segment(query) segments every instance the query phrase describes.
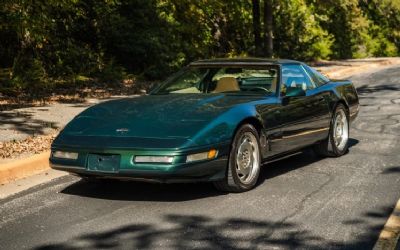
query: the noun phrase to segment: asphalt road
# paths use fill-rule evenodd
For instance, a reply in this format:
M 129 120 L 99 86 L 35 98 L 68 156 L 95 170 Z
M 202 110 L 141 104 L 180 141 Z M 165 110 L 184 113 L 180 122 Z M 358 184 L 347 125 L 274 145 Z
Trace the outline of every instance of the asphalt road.
M 323 249 L 367 249 L 372 248 L 394 205 L 400 197 L 400 66 L 353 78 L 361 98 L 361 114 L 351 128 L 350 152 L 340 158 L 318 158 L 310 151 L 285 160 L 267 165 L 263 169 L 258 187 L 246 193 L 236 194 L 220 194 L 209 184 L 191 184 L 165 185 L 122 182 L 101 184 L 85 183 L 72 176 L 63 177 L 41 185 L 0 201 L 0 249 L 69 249 L 84 248 L 159 249 L 186 249 L 190 248 L 205 249 L 283 249 L 290 248 Z

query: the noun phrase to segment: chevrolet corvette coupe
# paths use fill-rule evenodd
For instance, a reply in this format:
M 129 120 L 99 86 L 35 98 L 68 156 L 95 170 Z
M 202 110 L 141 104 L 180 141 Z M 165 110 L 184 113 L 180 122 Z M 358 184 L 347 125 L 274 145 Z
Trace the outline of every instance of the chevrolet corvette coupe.
M 91 107 L 79 114 L 61 131 L 52 144 L 50 162 L 52 168 L 69 172 L 87 179 L 122 178 L 145 181 L 174 182 L 187 182 L 210 181 L 220 190 L 228 192 L 241 192 L 249 190 L 255 186 L 263 164 L 289 155 L 311 146 L 318 155 L 337 157 L 347 152 L 349 137 L 349 125 L 357 116 L 359 109 L 358 95 L 352 83 L 346 80 L 331 80 L 305 64 L 300 62 L 289 60 L 244 58 L 242 59 L 217 59 L 196 61 L 190 64 L 161 84 L 147 95 L 108 101 Z

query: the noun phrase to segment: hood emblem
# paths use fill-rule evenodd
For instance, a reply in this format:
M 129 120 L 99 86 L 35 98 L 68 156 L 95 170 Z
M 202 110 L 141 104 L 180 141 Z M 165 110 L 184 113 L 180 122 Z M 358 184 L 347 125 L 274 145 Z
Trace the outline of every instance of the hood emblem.
M 115 130 L 117 131 L 115 132 L 121 133 L 125 133 L 131 131 L 127 128 L 119 128 Z

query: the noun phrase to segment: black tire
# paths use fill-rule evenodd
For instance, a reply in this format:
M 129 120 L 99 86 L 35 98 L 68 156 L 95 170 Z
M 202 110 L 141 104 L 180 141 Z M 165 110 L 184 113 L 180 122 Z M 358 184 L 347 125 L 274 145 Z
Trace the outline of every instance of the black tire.
M 321 142 L 313 146 L 314 152 L 318 155 L 324 157 L 337 157 L 341 156 L 347 152 L 348 150 L 348 141 L 350 129 L 348 110 L 346 108 L 343 104 L 338 104 L 336 107 L 331 119 L 329 133 L 327 138 Z M 344 112 L 345 116 L 347 120 L 347 140 L 343 148 L 339 149 L 334 140 L 334 125 L 336 117 L 342 112 Z
M 237 131 L 232 142 L 228 163 L 225 179 L 214 182 L 214 186 L 219 190 L 225 192 L 235 192 L 235 193 L 248 191 L 253 188 L 256 184 L 259 176 L 261 164 L 261 155 L 260 150 L 259 135 L 257 131 L 253 126 L 249 124 L 245 124 L 240 127 Z M 245 133 L 250 133 L 256 138 L 258 154 L 258 160 L 257 168 L 254 168 L 254 173 L 249 183 L 243 183 L 239 177 L 237 170 L 236 158 L 240 141 L 239 141 Z

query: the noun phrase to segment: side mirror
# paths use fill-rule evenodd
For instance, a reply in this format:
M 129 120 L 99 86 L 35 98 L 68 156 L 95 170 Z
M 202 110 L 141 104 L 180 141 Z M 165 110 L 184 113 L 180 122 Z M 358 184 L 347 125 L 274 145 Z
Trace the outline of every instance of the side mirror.
M 298 97 L 306 96 L 306 92 L 301 88 L 295 87 L 287 87 L 286 90 L 286 94 L 283 98 L 282 100 L 282 104 L 285 105 L 289 104 L 291 98 Z
M 306 93 L 302 88 L 298 87 L 288 87 L 286 90 L 286 95 L 284 96 L 289 97 L 297 97 L 306 96 Z

